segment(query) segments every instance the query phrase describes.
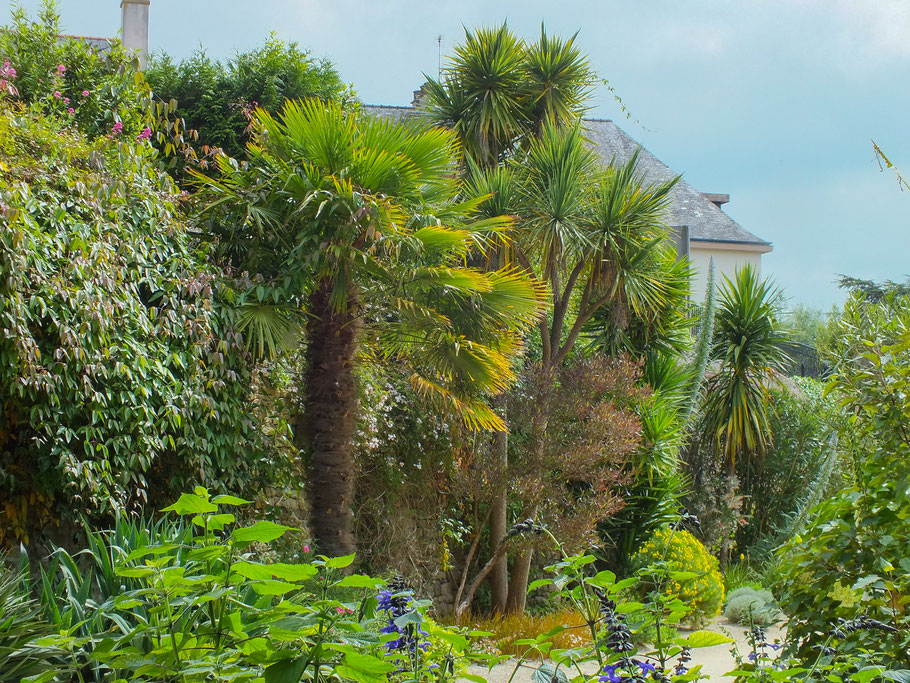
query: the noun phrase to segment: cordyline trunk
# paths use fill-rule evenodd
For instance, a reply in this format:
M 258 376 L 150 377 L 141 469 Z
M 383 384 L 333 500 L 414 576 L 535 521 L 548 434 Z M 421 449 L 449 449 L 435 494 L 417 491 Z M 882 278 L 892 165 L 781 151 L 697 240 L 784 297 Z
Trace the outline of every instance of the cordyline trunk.
M 346 311 L 335 311 L 329 302 L 333 283 L 324 279 L 312 294 L 309 303 L 308 339 L 303 423 L 309 450 L 308 473 L 311 509 L 310 521 L 312 534 L 320 553 L 330 556 L 351 555 L 355 550 L 352 510 L 354 482 L 354 437 L 358 398 L 354 369 L 358 330 L 357 305 L 353 293 L 349 293 Z
M 516 555 L 513 564 L 507 600 L 506 613 L 521 613 L 525 610 L 533 553 L 533 548 L 527 548 Z M 532 461 L 535 467 L 542 467 L 550 407 L 548 394 L 545 390 L 538 398 L 536 414 L 533 418 L 529 448 L 532 454 Z M 535 519 L 538 512 L 537 505 L 524 510 L 524 518 Z M 547 368 L 543 371 L 549 376 L 553 372 L 551 368 Z
M 493 553 L 505 539 L 508 528 L 507 508 L 508 434 L 505 430 L 493 433 L 492 448 L 494 460 L 497 466 L 496 488 L 491 503 L 490 528 L 490 552 Z M 492 595 L 492 612 L 505 613 L 507 605 L 509 577 L 508 572 L 508 555 L 505 551 L 492 568 L 489 577 Z M 502 394 L 494 400 L 504 413 L 507 399 L 506 394 Z

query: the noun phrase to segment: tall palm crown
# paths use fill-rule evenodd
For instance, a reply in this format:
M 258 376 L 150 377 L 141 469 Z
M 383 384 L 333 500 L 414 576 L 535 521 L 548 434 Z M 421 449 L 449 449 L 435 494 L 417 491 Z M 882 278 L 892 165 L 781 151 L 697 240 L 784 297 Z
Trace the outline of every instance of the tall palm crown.
M 353 551 L 350 508 L 353 476 L 353 438 L 357 404 L 355 367 L 363 351 L 410 364 L 412 384 L 427 398 L 458 412 L 472 427 L 501 428 L 501 422 L 479 397 L 481 391 L 501 391 L 511 378 L 510 359 L 520 348 L 521 330 L 539 316 L 541 293 L 527 277 L 510 270 L 483 272 L 463 265 L 468 252 L 509 228 L 509 220 L 474 216 L 478 202 L 455 202 L 459 187 L 454 176 L 456 141 L 449 131 L 375 118 L 360 118 L 342 111 L 339 105 L 312 101 L 288 102 L 278 118 L 257 110 L 254 120 L 257 133 L 245 165 L 220 156 L 217 179 L 199 176 L 206 202 L 206 226 L 219 255 L 258 281 L 244 293 L 242 311 L 250 333 L 262 338 L 284 337 L 298 311 L 305 314 L 307 363 L 303 423 L 309 454 L 313 531 L 324 553 L 337 554 Z
M 679 273 L 673 283 L 660 272 L 674 260 L 665 258 L 667 230 L 661 220 L 674 181 L 646 187 L 636 171 L 637 157 L 623 167 L 600 170 L 586 140 L 581 119 L 596 77 L 574 41 L 548 37 L 544 30 L 535 44 L 524 43 L 504 27 L 469 31 L 439 80 L 428 79 L 425 116 L 454 130 L 464 151 L 460 170 L 466 178 L 466 196 L 482 200 L 479 210 L 490 218 L 509 216 L 516 222 L 508 241 L 494 241 L 484 254 L 486 267 L 518 266 L 549 292 L 551 315 L 538 319 L 541 354 L 537 376 L 556 382 L 556 369 L 565 362 L 585 328 L 598 312 L 610 310 L 610 325 L 628 326 L 634 315 L 660 321 L 650 308 L 659 304 L 666 311 L 672 287 L 680 288 Z M 494 581 L 494 603 L 501 609 L 522 610 L 531 554 L 525 553 L 516 558 L 506 606 Z M 528 458 L 539 461 L 546 438 L 551 390 L 540 389 L 528 446 Z M 498 532 L 489 534 L 493 545 L 504 534 L 505 495 L 501 490 L 495 506 Z M 498 442 L 500 464 L 509 464 L 503 438 Z M 534 516 L 534 509 L 525 509 L 522 516 Z

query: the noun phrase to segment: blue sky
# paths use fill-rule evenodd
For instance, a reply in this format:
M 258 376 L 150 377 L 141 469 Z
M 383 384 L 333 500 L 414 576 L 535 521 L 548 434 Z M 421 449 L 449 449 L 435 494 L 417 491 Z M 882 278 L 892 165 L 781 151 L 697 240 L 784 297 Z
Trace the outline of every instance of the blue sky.
M 441 0 L 262 0 L 253 3 L 228 0 L 151 0 L 150 47 L 181 57 L 200 47 L 220 58 L 257 45 L 272 32 L 331 59 L 367 104 L 408 104 L 424 73 L 436 74 L 440 33 L 443 58 L 462 37 L 463 27 L 507 21 L 517 33 L 533 39 L 543 21 L 549 32 L 565 35 L 580 31 L 578 40 L 601 76 L 609 80 L 635 120 L 627 120 L 607 89 L 599 90 L 592 115 L 614 120 L 699 190 L 732 194 L 725 210 L 748 230 L 774 243 L 774 252 L 763 257 L 763 273 L 771 275 L 793 301 L 826 309 L 844 298 L 833 282 L 837 272 L 873 279 L 903 279 L 910 271 L 910 192 L 901 192 L 891 172 L 880 173 L 869 138 L 873 138 L 910 176 L 910 88 L 910 4 L 904 0 L 582 0 L 545 1 Z M 59 0 L 63 27 L 67 33 L 115 36 L 120 24 L 119 0 Z M 31 11 L 39 0 L 20 3 Z

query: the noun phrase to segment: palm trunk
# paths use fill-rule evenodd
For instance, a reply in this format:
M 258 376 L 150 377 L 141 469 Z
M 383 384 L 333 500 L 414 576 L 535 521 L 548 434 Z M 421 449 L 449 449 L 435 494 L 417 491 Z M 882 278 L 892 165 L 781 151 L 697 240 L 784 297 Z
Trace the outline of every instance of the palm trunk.
M 311 531 L 320 553 L 330 556 L 351 554 L 355 551 L 352 508 L 354 481 L 354 438 L 358 399 L 354 368 L 358 332 L 357 303 L 352 293 L 348 295 L 347 310 L 335 311 L 329 301 L 333 283 L 324 279 L 312 294 L 309 303 L 308 339 L 304 415 L 305 436 L 309 447 L 309 461 L 308 465 L 311 511 Z

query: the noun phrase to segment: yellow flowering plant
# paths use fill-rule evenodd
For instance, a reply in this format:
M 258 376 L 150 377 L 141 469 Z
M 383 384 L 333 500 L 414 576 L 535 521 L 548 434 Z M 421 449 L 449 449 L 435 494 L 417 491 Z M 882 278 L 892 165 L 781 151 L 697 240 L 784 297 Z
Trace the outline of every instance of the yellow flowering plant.
M 637 568 L 642 579 L 640 586 L 644 592 L 656 591 L 666 598 L 682 602 L 688 609 L 684 619 L 697 625 L 719 614 L 724 601 L 724 584 L 717 560 L 698 539 L 686 530 L 666 526 L 658 529 L 632 558 L 633 566 Z

